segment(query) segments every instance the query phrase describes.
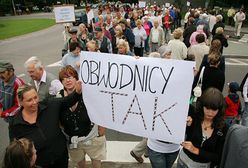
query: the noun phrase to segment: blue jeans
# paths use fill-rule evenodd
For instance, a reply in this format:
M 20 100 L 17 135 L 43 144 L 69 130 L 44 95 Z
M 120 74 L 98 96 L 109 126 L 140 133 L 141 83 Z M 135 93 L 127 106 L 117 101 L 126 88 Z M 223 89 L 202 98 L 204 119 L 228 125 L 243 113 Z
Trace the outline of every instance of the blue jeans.
M 171 168 L 177 157 L 178 156 L 179 150 L 175 152 L 171 153 L 162 153 L 154 151 L 148 147 L 148 151 L 149 157 L 152 167 L 153 168 Z
M 248 127 L 248 102 L 245 102 L 243 110 L 242 118 L 242 122 L 241 122 L 243 126 L 244 126 Z

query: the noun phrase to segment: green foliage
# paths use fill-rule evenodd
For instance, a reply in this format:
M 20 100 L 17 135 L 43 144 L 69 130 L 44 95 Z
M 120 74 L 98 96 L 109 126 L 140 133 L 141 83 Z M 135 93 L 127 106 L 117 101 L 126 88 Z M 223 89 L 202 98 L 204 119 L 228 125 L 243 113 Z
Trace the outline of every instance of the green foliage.
M 0 40 L 5 39 L 12 37 L 21 35 L 33 32 L 47 28 L 55 24 L 55 21 L 52 19 L 10 19 L 8 20 L 0 20 Z
M 12 7 L 11 0 L 1 0 L 0 3 L 0 16 L 6 14 L 7 13 L 11 13 L 12 9 Z

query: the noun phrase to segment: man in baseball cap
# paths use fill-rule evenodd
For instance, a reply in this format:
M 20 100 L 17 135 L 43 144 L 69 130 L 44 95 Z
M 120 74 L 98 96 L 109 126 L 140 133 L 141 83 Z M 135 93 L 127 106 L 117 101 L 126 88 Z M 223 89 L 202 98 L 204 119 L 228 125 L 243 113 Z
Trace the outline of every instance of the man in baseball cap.
M 12 64 L 10 62 L 2 60 L 0 60 L 0 73 L 4 72 L 5 71 L 10 69 L 14 69 Z
M 5 118 L 6 121 L 8 122 L 11 116 L 15 115 L 19 107 L 18 101 L 17 98 L 17 91 L 18 87 L 24 84 L 24 81 L 15 75 L 13 65 L 9 62 L 4 60 L 0 60 L 0 117 Z

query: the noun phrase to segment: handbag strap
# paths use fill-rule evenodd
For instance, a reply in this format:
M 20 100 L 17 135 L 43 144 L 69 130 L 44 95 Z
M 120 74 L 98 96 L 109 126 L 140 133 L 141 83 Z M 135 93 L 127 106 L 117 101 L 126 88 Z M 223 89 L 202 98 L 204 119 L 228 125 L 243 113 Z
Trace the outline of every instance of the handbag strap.
M 202 82 L 203 78 L 203 74 L 205 69 L 205 66 L 203 66 L 200 73 L 199 80 L 198 78 L 197 86 L 200 86 L 201 87 Z

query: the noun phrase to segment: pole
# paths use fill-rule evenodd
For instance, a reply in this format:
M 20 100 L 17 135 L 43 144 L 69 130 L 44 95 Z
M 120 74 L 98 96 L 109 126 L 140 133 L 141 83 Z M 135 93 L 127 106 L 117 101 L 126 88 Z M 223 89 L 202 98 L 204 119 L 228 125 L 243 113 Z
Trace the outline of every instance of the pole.
M 12 0 L 12 4 L 14 15 L 16 15 L 16 12 L 14 0 Z

